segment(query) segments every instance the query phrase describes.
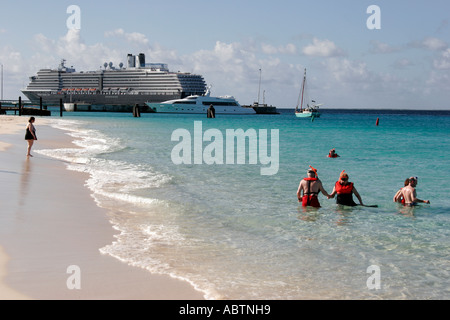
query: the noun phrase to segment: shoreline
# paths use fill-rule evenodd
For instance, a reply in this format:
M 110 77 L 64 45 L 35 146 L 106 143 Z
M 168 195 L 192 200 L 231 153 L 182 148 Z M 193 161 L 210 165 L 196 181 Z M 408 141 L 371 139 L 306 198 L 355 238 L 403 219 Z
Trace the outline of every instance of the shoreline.
M 5 201 L 2 205 L 6 212 L 0 221 L 0 299 L 15 300 L 24 299 L 75 300 L 95 300 L 106 299 L 119 300 L 138 299 L 161 300 L 205 300 L 203 293 L 198 291 L 187 282 L 164 275 L 153 274 L 146 270 L 131 266 L 99 251 L 100 248 L 114 241 L 116 233 L 108 219 L 107 210 L 97 206 L 88 189 L 84 185 L 88 174 L 67 170 L 65 162 L 37 154 L 28 159 L 25 155 L 26 145 L 22 133 L 25 129 L 28 117 L 1 115 L 0 120 L 0 180 Z M 36 124 L 38 140 L 33 147 L 32 154 L 35 149 L 74 147 L 72 140 L 64 131 L 50 126 L 52 119 L 36 117 Z M 81 289 L 70 289 L 70 283 L 80 284 Z

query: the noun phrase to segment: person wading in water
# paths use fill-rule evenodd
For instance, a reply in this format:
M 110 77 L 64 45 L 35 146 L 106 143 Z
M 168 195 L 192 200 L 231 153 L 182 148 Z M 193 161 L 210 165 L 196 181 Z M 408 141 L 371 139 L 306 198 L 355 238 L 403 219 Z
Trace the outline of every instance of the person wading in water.
M 321 191 L 325 196 L 329 197 L 330 196 L 327 192 L 323 187 L 322 182 L 318 179 L 317 170 L 310 166 L 310 169 L 308 169 L 307 174 L 308 177 L 302 179 L 300 182 L 297 193 L 298 202 L 302 202 L 303 207 L 309 206 L 314 207 L 320 207 L 320 204 L 318 200 L 318 195 Z
M 337 193 L 336 203 L 341 205 L 352 206 L 358 206 L 353 200 L 352 196 L 354 193 L 357 198 L 362 206 L 364 205 L 362 201 L 361 197 L 354 186 L 353 182 L 348 181 L 349 177 L 343 170 L 340 175 L 339 181 L 336 182 L 332 192 L 329 198 L 333 198 Z

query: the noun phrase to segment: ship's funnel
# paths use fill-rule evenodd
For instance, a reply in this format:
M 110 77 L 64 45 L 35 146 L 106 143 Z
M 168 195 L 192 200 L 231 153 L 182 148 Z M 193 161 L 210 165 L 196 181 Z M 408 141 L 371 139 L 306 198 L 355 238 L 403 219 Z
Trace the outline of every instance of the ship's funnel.
M 136 57 L 134 55 L 130 54 L 128 54 L 127 58 L 127 62 L 128 68 L 135 68 L 136 66 Z
M 141 53 L 140 53 L 138 57 L 139 57 L 139 67 L 144 68 L 145 66 L 146 61 L 145 60 L 145 54 Z

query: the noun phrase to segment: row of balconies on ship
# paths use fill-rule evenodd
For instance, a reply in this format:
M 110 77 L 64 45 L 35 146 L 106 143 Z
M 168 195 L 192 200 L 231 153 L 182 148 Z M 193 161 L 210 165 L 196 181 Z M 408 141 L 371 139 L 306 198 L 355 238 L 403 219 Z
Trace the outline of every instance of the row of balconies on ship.
M 48 93 L 53 94 L 78 95 L 92 95 L 96 94 L 109 95 L 129 95 L 152 94 L 177 94 L 182 91 L 188 94 L 203 94 L 204 92 L 203 90 L 187 89 L 182 90 L 174 88 L 157 88 L 142 90 L 137 90 L 131 89 L 121 88 L 106 90 L 100 90 L 92 88 L 90 89 L 73 89 L 51 90 L 42 90 Z M 34 89 L 30 91 L 40 92 L 40 90 Z
M 132 81 L 125 82 L 109 81 L 104 81 L 100 87 L 100 83 L 98 79 L 95 81 L 66 81 L 59 81 L 55 80 L 34 82 L 29 84 L 28 88 L 44 87 L 51 88 L 57 87 L 78 88 L 84 88 L 101 87 L 105 88 L 124 87 L 135 87 L 140 88 L 157 86 L 180 87 L 199 87 L 206 88 L 206 84 L 202 81 L 192 82 L 178 81 L 178 79 L 165 79 L 165 81 L 154 81 L 150 80 Z
M 119 87 L 122 91 L 124 87 L 127 90 L 134 89 L 139 90 L 159 88 L 175 88 L 184 89 L 189 88 L 200 89 L 204 90 L 206 87 L 204 83 L 182 83 L 175 81 L 167 82 L 154 82 L 132 83 L 122 84 L 125 86 L 120 86 L 116 83 L 103 83 L 103 86 L 99 86 L 99 82 L 85 83 L 86 82 L 80 83 L 74 82 L 69 84 L 67 83 L 51 82 L 53 83 L 43 82 L 30 84 L 26 89 L 44 89 L 57 90 L 61 88 L 67 89 L 80 90 L 88 90 L 92 89 L 101 90 L 117 90 Z

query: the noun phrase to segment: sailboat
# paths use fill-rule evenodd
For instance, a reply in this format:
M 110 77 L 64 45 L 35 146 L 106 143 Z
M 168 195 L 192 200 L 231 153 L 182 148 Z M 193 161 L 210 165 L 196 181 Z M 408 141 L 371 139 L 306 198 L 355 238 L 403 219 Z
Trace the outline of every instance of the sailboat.
M 310 103 L 306 101 L 306 105 L 304 108 L 304 102 L 307 98 L 305 97 L 307 96 L 306 91 L 306 70 L 305 68 L 303 82 L 301 92 L 300 91 L 298 102 L 296 107 L 295 112 L 296 117 L 301 118 L 312 118 L 312 119 L 320 117 L 319 106 L 323 105 L 322 104 L 318 104 L 313 100 L 312 99 Z M 300 104 L 300 108 L 299 110 L 299 106 Z
M 258 101 L 253 103 L 253 105 L 245 105 L 242 107 L 249 108 L 253 108 L 257 114 L 279 114 L 276 107 L 271 105 L 270 106 L 265 103 L 265 89 L 263 92 L 263 102 L 261 105 L 260 103 L 261 81 L 261 69 L 259 69 L 260 75 L 259 81 L 258 96 Z

